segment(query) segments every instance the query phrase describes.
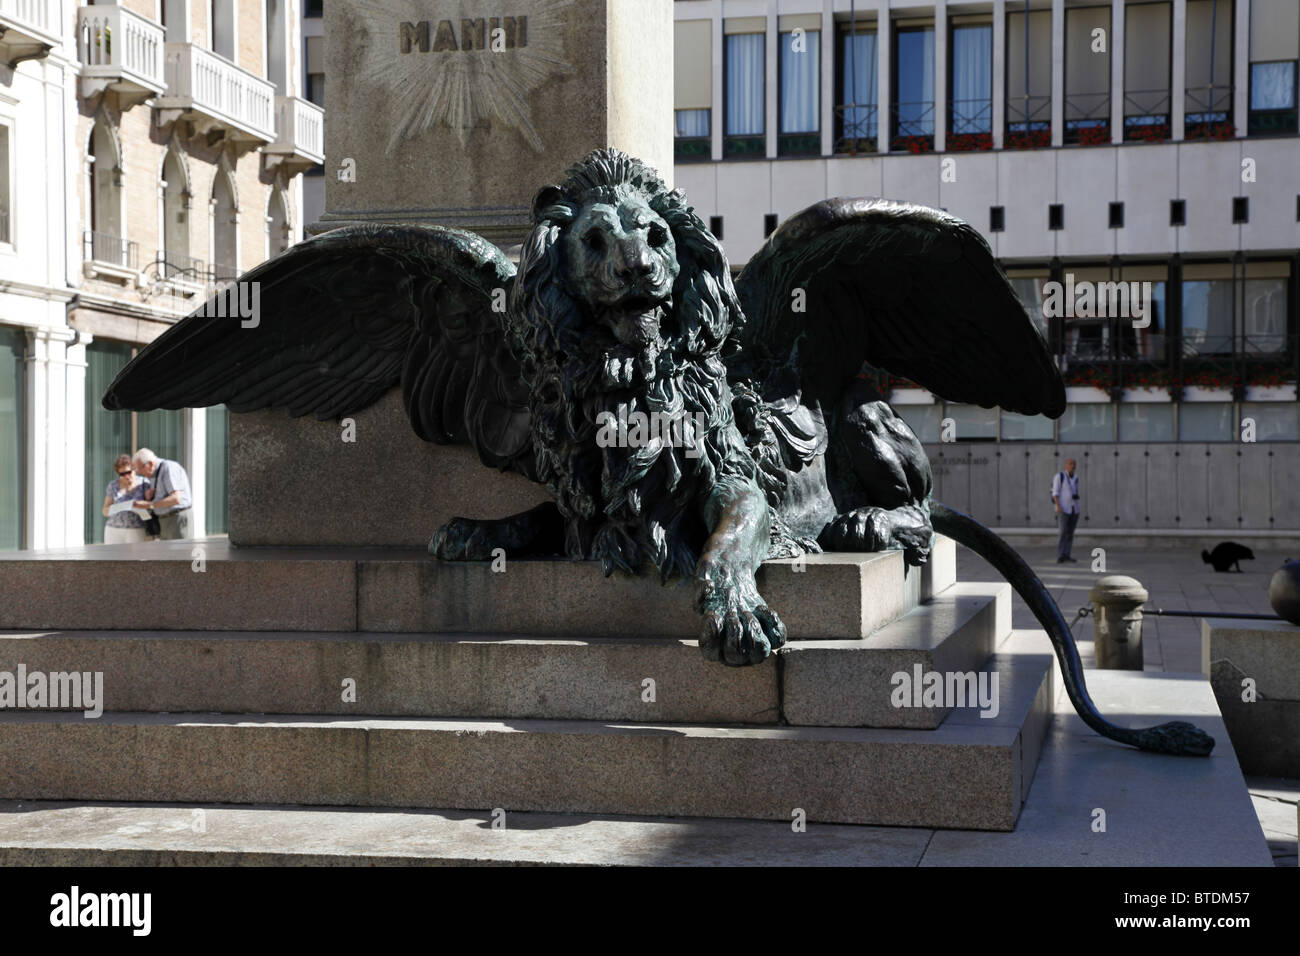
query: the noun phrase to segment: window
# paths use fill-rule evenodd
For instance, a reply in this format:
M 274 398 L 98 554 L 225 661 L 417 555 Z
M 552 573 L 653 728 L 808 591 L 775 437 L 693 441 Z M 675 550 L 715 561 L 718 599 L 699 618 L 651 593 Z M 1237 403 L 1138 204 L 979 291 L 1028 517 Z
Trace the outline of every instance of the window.
M 229 411 L 225 405 L 215 405 L 202 410 L 195 410 L 194 414 L 206 414 L 205 492 L 206 534 L 225 534 L 228 529 L 228 443 Z
M 991 59 L 992 29 L 991 24 L 956 25 L 952 28 L 950 93 L 947 146 L 948 150 L 982 150 L 992 148 L 992 63 Z
M 239 276 L 237 210 L 232 182 L 227 170 L 219 169 L 215 178 L 213 188 L 213 225 L 212 274 L 216 282 L 235 279 Z
M 709 232 L 720 242 L 723 238 L 723 216 L 711 216 L 709 220 Z
M 1166 301 L 1168 270 L 1166 265 L 1122 265 L 1116 280 L 1123 283 L 1118 304 L 1122 310 L 1127 295 L 1127 315 L 1121 314 L 1115 325 L 1118 359 L 1147 363 L 1160 369 L 1160 373 L 1144 381 L 1129 379 L 1126 384 L 1157 386 L 1168 384 L 1168 338 Z M 1114 315 L 1117 310 L 1109 306 L 1111 292 L 1107 291 L 1109 313 Z M 1145 322 L 1143 327 L 1134 326 L 1136 319 Z
M 1063 204 L 1049 204 L 1048 211 L 1048 226 L 1049 230 L 1062 230 L 1064 227 L 1064 209 Z
M 921 152 L 932 150 L 935 124 L 934 105 L 934 31 L 932 26 L 917 27 L 900 27 L 895 33 L 893 136 L 891 149 Z
M 1066 9 L 1065 36 L 1065 54 L 1064 143 L 1095 145 L 1110 142 L 1110 88 L 1111 72 L 1109 46 L 1111 8 L 1098 6 Z M 1100 51 L 1095 49 L 1094 33 L 1099 30 L 1107 45 Z
M 1182 285 L 1183 356 L 1232 354 L 1234 333 L 1233 308 L 1233 272 L 1231 264 L 1189 264 L 1185 267 Z
M 765 128 L 765 37 L 763 33 L 732 33 L 725 37 L 725 101 L 726 105 L 724 155 L 735 157 L 755 156 L 760 157 L 766 155 Z
M 1170 2 L 1129 4 L 1126 8 L 1125 46 L 1124 139 L 1131 141 L 1162 141 L 1170 138 L 1170 118 L 1171 34 L 1172 10 Z
M 1164 402 L 1134 402 L 1117 405 L 1119 442 L 1161 442 L 1174 440 L 1174 407 L 1172 403 Z
M 1296 64 L 1300 57 L 1300 5 L 1293 0 L 1252 0 L 1250 7 L 1248 130 L 1249 135 L 1294 134 L 1297 130 Z
M 1074 303 L 1062 300 L 1062 324 L 1066 357 L 1077 362 L 1088 363 L 1104 362 L 1110 359 L 1111 328 L 1114 323 L 1110 317 L 1110 299 L 1108 294 L 1103 309 L 1096 293 L 1102 288 L 1101 284 L 1117 280 L 1109 268 L 1069 266 L 1063 280 L 1065 296 L 1073 291 Z
M 14 550 L 22 547 L 24 542 L 24 509 L 26 462 L 24 434 L 25 426 L 25 332 L 17 328 L 0 326 L 0 550 Z
M 304 16 L 310 18 L 323 17 L 323 0 L 304 0 Z
M 202 264 L 190 256 L 190 243 L 189 212 L 191 196 L 188 187 L 188 176 L 180 155 L 176 150 L 169 150 L 163 163 L 163 194 L 162 198 L 163 234 L 163 246 L 159 257 L 162 261 L 165 275 L 169 277 L 180 276 L 198 282 Z
M 908 426 L 921 442 L 935 443 L 939 441 L 942 413 L 942 405 L 932 403 L 930 404 L 903 404 L 892 406 L 895 412 Z
M 324 107 L 325 103 L 325 83 L 323 37 L 314 37 L 306 37 L 306 49 L 305 60 L 306 76 L 305 93 L 308 100 L 317 105 Z
M 1122 228 L 1124 225 L 1124 203 L 1122 202 L 1110 202 L 1108 205 L 1108 226 L 1113 229 Z
M 1183 352 L 1185 356 L 1240 354 L 1262 356 L 1288 354 L 1287 316 L 1290 267 L 1286 262 L 1247 262 L 1235 271 L 1231 264 L 1190 264 L 1185 267 L 1182 293 Z
M 1231 0 L 1188 0 L 1186 7 L 1186 41 L 1185 138 L 1190 139 L 1221 139 L 1233 136 L 1231 116 L 1233 94 L 1232 61 L 1234 9 Z
M 237 13 L 235 0 L 210 0 L 210 47 L 212 51 L 233 62 L 235 58 L 236 17 Z
M 1170 200 L 1170 225 L 1176 227 L 1186 225 L 1186 201 L 1181 199 Z
M 816 155 L 820 153 L 820 31 L 798 28 L 780 34 L 779 83 L 780 81 L 778 155 Z M 813 15 L 819 21 L 821 16 Z
M 1052 47 L 1051 10 L 1038 10 L 1028 12 L 1010 12 L 1007 16 L 1006 39 L 1006 136 L 1004 142 L 1007 148 L 1036 148 L 1050 145 L 1052 67 L 1051 63 Z
M 674 23 L 674 56 L 675 158 L 679 160 L 706 160 L 711 157 L 712 47 L 712 22 L 708 20 L 679 20 Z
M 107 487 L 114 479 L 113 462 L 119 454 L 131 454 L 141 446 L 134 444 L 132 413 L 127 411 L 107 411 L 98 401 L 116 376 L 132 357 L 133 351 L 131 345 L 96 339 L 86 347 L 85 404 L 85 486 L 84 539 L 86 543 L 103 543 L 105 519 L 100 512 Z
M 990 206 L 990 221 L 989 230 L 991 233 L 1004 231 L 1005 227 L 1005 206 Z
M 1045 269 L 1038 270 L 1028 269 L 1008 269 L 1007 274 L 1011 285 L 1030 319 L 1038 330 L 1046 338 L 1048 331 L 1048 323 L 1044 313 L 1044 288 L 1050 280 L 1050 273 Z M 992 207 L 999 210 L 1003 207 Z
M 839 81 L 837 85 L 839 100 L 836 109 L 838 125 L 836 152 L 875 152 L 877 148 L 877 82 L 878 72 L 876 34 L 859 28 L 857 33 L 847 29 L 839 35 Z
M 268 200 L 267 223 L 268 234 L 267 257 L 273 257 L 287 250 L 292 243 L 287 208 L 284 191 L 274 187 Z
M 955 437 L 957 441 L 995 441 L 998 433 L 998 412 L 996 408 L 989 409 L 974 405 L 946 404 L 944 408 L 944 417 L 952 419 L 955 427 Z
M 1234 406 L 1229 402 L 1185 402 L 1179 405 L 1179 440 L 1184 441 L 1231 441 L 1234 437 Z
M 1042 440 L 1053 441 L 1055 428 L 1053 420 L 1041 415 L 1027 416 L 1012 412 L 1002 411 L 1001 416 L 1001 427 L 1000 438 L 1004 441 Z
M 116 138 L 107 122 L 101 119 L 93 127 L 89 144 L 87 195 L 89 210 L 89 233 L 86 256 L 95 261 L 138 270 L 138 256 L 135 243 L 126 241 L 123 234 L 123 171 Z
M 1254 422 L 1256 441 L 1300 441 L 1300 404 L 1291 400 L 1290 402 L 1280 402 L 1242 403 L 1241 414 L 1243 424 L 1249 419 Z
M 1110 403 L 1073 403 L 1068 405 L 1064 414 L 1058 422 L 1058 442 L 1077 442 L 1100 441 L 1109 442 L 1114 440 L 1114 405 Z
M 1239 349 L 1244 353 L 1258 355 L 1283 353 L 1287 351 L 1287 326 L 1289 266 L 1285 263 L 1260 263 L 1246 263 L 1242 283 L 1242 338 Z
M 287 95 L 286 42 L 287 21 L 286 16 L 288 5 L 284 0 L 265 0 L 265 32 L 267 71 L 266 79 L 274 84 L 278 95 Z

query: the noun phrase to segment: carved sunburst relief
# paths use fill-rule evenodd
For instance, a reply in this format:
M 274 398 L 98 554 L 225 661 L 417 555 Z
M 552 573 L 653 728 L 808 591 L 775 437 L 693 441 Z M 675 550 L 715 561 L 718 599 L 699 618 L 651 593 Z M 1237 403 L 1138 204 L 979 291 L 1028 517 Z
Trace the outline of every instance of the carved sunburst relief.
M 543 148 L 529 105 L 530 95 L 550 79 L 575 72 L 562 42 L 568 30 L 566 12 L 576 0 L 534 0 L 525 6 L 506 0 L 461 0 L 457 3 L 422 3 L 415 0 L 356 0 L 345 7 L 356 29 L 365 33 L 365 72 L 391 92 L 392 131 L 385 148 L 391 155 L 404 140 L 439 127 L 451 128 L 465 147 L 475 128 L 498 123 L 515 130 L 539 153 Z

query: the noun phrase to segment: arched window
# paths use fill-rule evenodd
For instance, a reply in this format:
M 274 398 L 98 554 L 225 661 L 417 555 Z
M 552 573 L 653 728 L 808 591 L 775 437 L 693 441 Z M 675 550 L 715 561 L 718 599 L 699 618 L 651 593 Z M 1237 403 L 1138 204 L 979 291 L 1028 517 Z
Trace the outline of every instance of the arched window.
M 89 256 L 94 260 L 123 266 L 134 266 L 128 259 L 128 246 L 123 235 L 122 180 L 121 154 L 117 139 L 107 121 L 100 119 L 93 125 L 88 150 L 88 174 L 87 184 L 90 242 Z
M 162 231 L 162 251 L 166 276 L 187 275 L 191 278 L 197 278 L 197 265 L 190 255 L 190 227 L 188 214 L 190 194 L 188 177 L 181 156 L 174 148 L 168 151 L 163 164 L 162 203 L 163 226 Z
M 273 257 L 287 250 L 291 246 L 290 224 L 284 190 L 280 188 L 273 188 L 268 201 L 267 219 L 268 237 L 267 257 Z
M 218 168 L 214 182 L 212 198 L 213 220 L 212 268 L 215 281 L 235 279 L 239 274 L 238 264 L 237 207 L 233 182 L 228 171 L 224 167 Z

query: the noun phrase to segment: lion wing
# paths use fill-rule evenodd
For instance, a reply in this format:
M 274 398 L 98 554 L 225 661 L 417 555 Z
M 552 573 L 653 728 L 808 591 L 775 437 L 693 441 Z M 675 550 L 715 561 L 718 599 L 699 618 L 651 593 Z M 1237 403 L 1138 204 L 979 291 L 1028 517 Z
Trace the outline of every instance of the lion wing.
M 910 379 L 947 400 L 1057 418 L 1065 409 L 1064 385 L 1045 344 L 982 237 L 968 223 L 935 209 L 885 200 L 836 199 L 819 202 L 785 222 L 749 262 L 735 283 L 746 317 L 735 365 L 764 385 L 794 371 L 805 396 L 830 407 L 859 372 L 864 361 Z
M 515 270 L 497 247 L 470 232 L 436 227 L 363 225 L 340 229 L 299 244 L 243 275 L 231 290 L 217 295 L 146 347 L 122 370 L 102 398 L 105 408 L 140 410 L 205 406 L 224 403 L 237 413 L 272 407 L 323 420 L 360 411 L 400 383 L 408 417 L 417 436 L 433 443 L 472 443 L 484 464 L 531 473 L 532 461 L 527 393 L 507 337 L 504 309 Z

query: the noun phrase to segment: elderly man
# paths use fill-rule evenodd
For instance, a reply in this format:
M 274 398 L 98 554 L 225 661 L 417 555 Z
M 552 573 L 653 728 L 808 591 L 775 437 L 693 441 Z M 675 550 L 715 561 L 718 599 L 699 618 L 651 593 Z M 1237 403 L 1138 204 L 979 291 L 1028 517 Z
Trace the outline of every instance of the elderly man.
M 149 448 L 141 448 L 134 455 L 134 466 L 137 473 L 152 480 L 154 494 L 151 502 L 138 502 L 137 507 L 151 508 L 161 524 L 159 538 L 165 540 L 188 538 L 193 536 L 189 521 L 192 502 L 189 478 L 183 467 L 176 461 L 161 459 Z
M 1077 562 L 1071 555 L 1073 539 L 1079 516 L 1079 502 L 1078 479 L 1075 475 L 1076 461 L 1072 458 L 1065 461 L 1065 471 L 1057 473 L 1053 480 L 1052 495 L 1059 529 L 1058 552 L 1057 563 Z

